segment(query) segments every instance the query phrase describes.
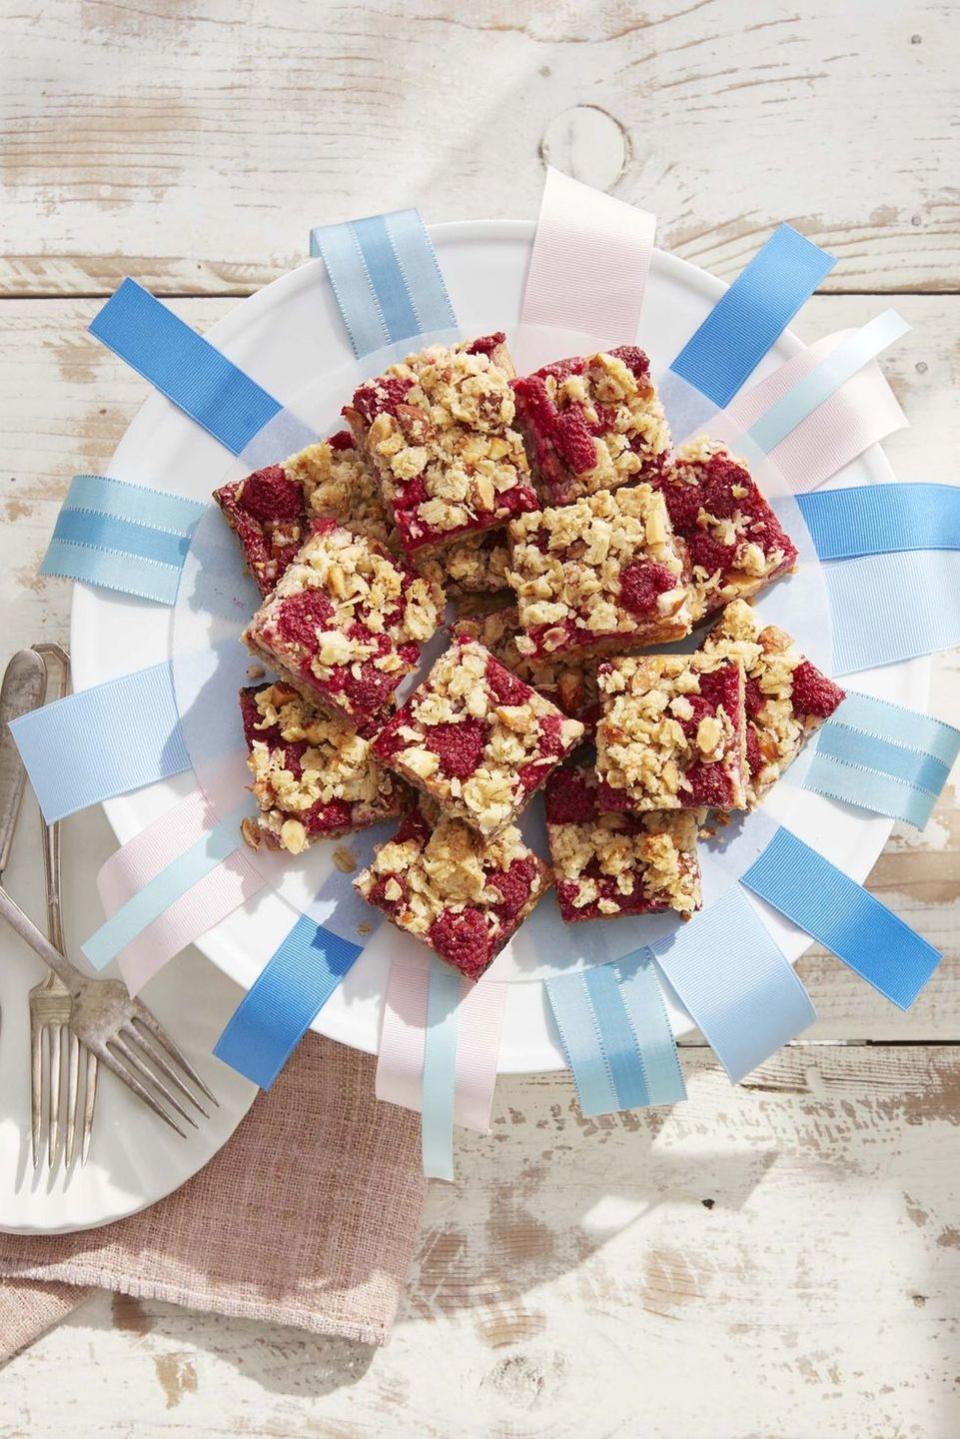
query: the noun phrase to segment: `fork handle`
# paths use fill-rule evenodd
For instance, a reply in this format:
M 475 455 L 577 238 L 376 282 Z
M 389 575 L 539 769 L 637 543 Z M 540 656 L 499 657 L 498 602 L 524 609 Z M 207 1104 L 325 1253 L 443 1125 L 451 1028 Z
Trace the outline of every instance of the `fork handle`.
M 72 997 L 76 996 L 88 981 L 87 977 L 59 952 L 50 941 L 17 904 L 4 888 L 0 885 L 0 914 L 26 943 L 61 979 L 67 987 Z

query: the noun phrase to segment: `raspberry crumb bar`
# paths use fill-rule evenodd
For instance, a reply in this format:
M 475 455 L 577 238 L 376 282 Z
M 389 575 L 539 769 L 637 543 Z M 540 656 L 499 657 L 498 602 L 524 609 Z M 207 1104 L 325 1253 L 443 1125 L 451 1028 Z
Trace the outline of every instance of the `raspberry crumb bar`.
M 746 738 L 744 670 L 739 660 L 694 656 L 658 656 L 619 659 L 601 666 L 598 673 L 602 713 L 597 729 L 598 806 L 603 811 L 643 811 L 706 807 L 730 810 L 746 808 Z
M 733 599 L 753 597 L 796 564 L 797 550 L 744 464 L 733 457 L 723 444 L 702 438 L 679 448 L 661 483 L 674 530 L 685 543 L 689 559 L 691 587 L 694 593 L 695 620 L 712 613 Z
M 791 637 L 773 625 L 763 628 L 751 605 L 737 600 L 726 608 L 700 651 L 710 657 L 722 657 L 742 661 L 746 676 L 747 752 L 748 769 L 747 808 L 755 808 L 800 752 L 805 744 L 845 699 L 845 692 L 798 652 Z
M 698 821 L 694 811 L 650 812 L 639 814 L 601 813 L 597 805 L 597 778 L 591 770 L 563 767 L 552 773 L 545 790 L 547 830 L 561 919 L 568 923 L 622 915 L 639 915 L 673 909 L 687 918 L 702 906 L 700 870 L 697 852 Z
M 238 539 L 248 568 L 264 596 L 271 592 L 306 539 L 316 518 L 331 517 L 354 531 L 387 543 L 390 527 L 377 480 L 355 447 L 350 431 L 341 431 L 327 441 L 310 446 L 279 464 L 273 465 L 216 489 L 213 496 Z
M 529 658 L 578 657 L 625 651 L 681 638 L 690 632 L 692 622 L 682 554 L 671 527 L 663 495 L 648 485 L 642 484 L 585 497 L 569 505 L 523 516 L 511 523 L 512 559 L 508 577 L 518 597 L 519 618 L 524 634 L 518 638 L 519 651 Z
M 242 834 L 251 849 L 282 849 L 296 856 L 318 839 L 340 836 L 401 815 L 409 802 L 409 790 L 374 759 L 370 741 L 344 722 L 322 714 L 289 685 L 278 683 L 242 689 L 239 697 L 254 792 L 260 811 L 256 818 L 243 820 Z
M 584 725 L 568 717 L 507 669 L 479 643 L 460 637 L 435 663 L 423 685 L 416 689 L 380 734 L 373 748 L 377 756 L 407 781 L 433 798 L 444 812 L 462 819 L 489 838 L 514 821 L 551 771 L 582 737 Z
M 624 346 L 610 351 L 558 361 L 514 382 L 518 424 L 527 441 L 536 481 L 547 504 L 564 505 L 594 492 L 659 476 L 669 451 L 670 437 L 665 414 L 652 382 L 648 357 L 637 346 Z
M 360 727 L 384 710 L 399 682 L 419 663 L 420 645 L 431 637 L 438 625 L 443 601 L 435 586 L 373 540 L 354 534 L 330 520 L 321 520 L 272 593 L 254 617 L 243 636 L 250 650 L 323 710 Z
M 423 798 L 404 820 L 393 838 L 379 848 L 371 865 L 354 879 L 355 888 L 367 901 L 384 912 L 398 928 L 420 940 L 470 980 L 478 980 L 550 886 L 549 870 L 525 844 L 517 828 L 509 826 L 493 839 L 485 839 L 460 820 L 443 816 L 431 801 Z
M 439 557 L 448 592 L 455 601 L 464 595 L 491 595 L 504 590 L 508 583 L 506 576 L 509 563 L 509 547 L 506 530 L 491 530 L 479 535 L 453 543 L 444 550 Z
M 589 732 L 591 719 L 595 722 L 598 703 L 598 693 L 595 674 L 589 667 L 556 659 L 539 661 L 526 659 L 520 652 L 517 645 L 519 622 L 516 606 L 510 606 L 481 615 L 463 617 L 452 625 L 454 636 L 477 640 L 503 664 L 568 715 L 581 720 Z
M 538 507 L 521 438 L 514 428 L 515 403 L 510 381 L 514 372 L 502 333 L 479 340 L 450 347 L 434 346 L 414 354 L 358 388 L 344 412 L 359 445 L 377 473 L 405 553 L 442 548 L 455 540 L 502 526 L 512 517 Z

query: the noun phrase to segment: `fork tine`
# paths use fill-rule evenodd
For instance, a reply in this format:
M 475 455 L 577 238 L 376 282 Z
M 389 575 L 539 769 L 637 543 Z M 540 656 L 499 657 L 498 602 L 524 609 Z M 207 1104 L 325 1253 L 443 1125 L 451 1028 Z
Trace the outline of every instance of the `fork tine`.
M 141 1024 L 154 1037 L 167 1053 L 201 1091 L 217 1108 L 220 1104 L 213 1093 L 169 1037 L 150 1010 L 137 1000 L 133 1009 L 132 1020 L 134 1025 Z
M 89 1152 L 95 1101 L 96 1103 L 99 1068 L 97 1056 L 91 1049 L 85 1049 L 86 1063 L 83 1125 L 80 1166 L 85 1165 Z
M 137 1045 L 149 1059 L 170 1081 L 185 1098 L 191 1104 L 206 1118 L 210 1117 L 208 1112 L 184 1083 L 166 1057 L 161 1047 L 154 1044 L 149 1033 L 141 1033 L 131 1025 L 120 1031 L 133 1044 Z
M 99 1056 L 100 1061 L 109 1069 L 161 1119 L 184 1139 L 186 1135 L 162 1107 L 150 1092 L 141 1082 L 132 1066 L 114 1053 L 110 1046 L 115 1042 L 110 1040 Z
M 76 1150 L 80 1057 L 79 1042 L 72 1031 L 67 1030 L 67 1102 L 65 1118 L 64 1153 L 64 1165 L 67 1169 L 72 1165 Z
M 31 1146 L 33 1167 L 36 1168 L 39 1161 L 42 1105 L 42 1037 L 40 1027 L 31 1021 L 30 1043 L 31 1047 Z
M 140 1074 L 185 1121 L 195 1128 L 198 1127 L 195 1120 L 175 1096 L 169 1090 L 158 1076 L 152 1071 L 139 1052 L 133 1048 L 121 1029 L 112 1037 L 111 1044 L 116 1045 L 129 1062 L 135 1066 Z
M 59 1145 L 59 1124 L 61 1069 L 61 1028 L 59 1024 L 48 1024 L 47 1029 L 50 1060 L 49 1073 L 48 1106 L 48 1140 L 47 1151 L 48 1165 L 52 1170 L 56 1161 Z

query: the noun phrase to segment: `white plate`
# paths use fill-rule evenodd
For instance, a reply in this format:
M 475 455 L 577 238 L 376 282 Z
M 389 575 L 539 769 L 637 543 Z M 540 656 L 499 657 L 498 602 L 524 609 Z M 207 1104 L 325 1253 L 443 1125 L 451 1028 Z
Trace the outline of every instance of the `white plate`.
M 89 1158 L 85 1167 L 76 1167 L 67 1186 L 62 1167 L 33 1171 L 30 1155 L 28 989 L 44 976 L 43 964 L 6 929 L 0 937 L 0 1007 L 3 1021 L 0 1048 L 0 1230 L 23 1233 L 52 1233 L 93 1227 L 120 1219 L 159 1200 L 190 1178 L 223 1146 L 249 1108 L 258 1090 L 212 1056 L 211 1049 L 241 995 L 236 985 L 192 950 L 180 955 L 150 987 L 148 1003 L 217 1096 L 220 1105 L 183 1141 L 138 1102 L 113 1076 L 102 1071 Z M 103 920 L 92 877 L 115 848 L 115 840 L 102 814 L 92 813 L 67 822 L 63 833 L 64 907 L 68 942 L 73 948 Z M 37 846 L 29 843 L 40 823 L 31 795 L 24 802 L 13 859 L 4 879 L 10 891 L 33 916 L 44 909 Z
M 352 355 L 321 261 L 312 261 L 258 293 L 225 316 L 209 333 L 218 346 L 271 392 L 290 402 L 302 389 L 304 376 L 323 375 L 349 365 Z M 534 228 L 529 222 L 491 221 L 439 225 L 431 229 L 454 306 L 464 331 L 478 333 L 516 325 Z M 110 467 L 111 475 L 205 499 L 217 483 L 242 472 L 218 444 L 157 394 L 147 401 L 121 441 Z M 77 585 L 71 635 L 76 687 L 85 687 L 169 657 L 171 621 L 169 610 Z M 669 362 L 725 289 L 721 282 L 670 255 L 654 254 L 639 340 L 650 353 L 655 373 Z M 399 940 L 385 925 L 317 1018 L 316 1030 L 355 1047 L 375 1053 L 389 958 Z M 803 792 L 791 812 L 791 827 L 854 878 L 864 880 L 890 832 L 891 823 Z M 273 893 L 262 893 L 251 907 L 233 914 L 199 942 L 199 948 L 227 974 L 249 988 L 291 923 L 291 909 Z M 532 1072 L 562 1068 L 565 1062 L 546 1004 L 542 984 L 536 980 L 510 984 L 500 1058 L 500 1072 Z M 109 802 L 104 808 L 120 841 L 127 841 L 191 787 L 188 775 Z M 922 660 L 849 678 L 854 686 L 896 702 L 916 701 L 929 690 L 929 662 Z M 877 447 L 838 475 L 833 484 L 888 482 L 893 474 Z M 808 947 L 808 937 L 782 921 L 770 925 L 792 962 Z M 788 330 L 757 371 L 758 379 L 801 348 Z M 692 1033 L 692 1022 L 672 996 L 668 996 L 676 1034 Z

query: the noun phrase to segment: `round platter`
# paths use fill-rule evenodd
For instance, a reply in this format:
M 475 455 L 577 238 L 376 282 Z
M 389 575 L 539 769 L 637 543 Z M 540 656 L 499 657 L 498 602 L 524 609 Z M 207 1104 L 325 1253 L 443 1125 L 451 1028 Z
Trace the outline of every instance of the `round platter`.
M 353 356 L 321 261 L 311 261 L 236 307 L 208 332 L 211 340 L 271 393 L 294 398 L 306 377 L 347 370 Z M 434 226 L 431 233 L 464 334 L 516 327 L 534 228 L 530 222 L 481 221 Z M 206 500 L 215 486 L 242 473 L 214 440 L 156 394 L 146 402 L 121 441 L 109 468 L 113 476 Z M 71 638 L 76 686 L 83 688 L 170 657 L 171 613 L 159 607 L 79 585 L 75 589 Z M 651 267 L 639 340 L 650 355 L 655 375 L 669 362 L 724 291 L 721 281 L 658 250 Z M 858 881 L 866 878 L 891 829 L 890 822 L 793 789 L 789 824 L 800 836 Z M 390 955 L 398 940 L 385 925 L 321 1012 L 314 1028 L 356 1048 L 376 1052 Z M 197 946 L 225 974 L 248 988 L 291 925 L 291 910 L 280 898 L 268 892 L 206 934 Z M 532 1072 L 562 1068 L 564 1061 L 539 978 L 509 984 L 499 1065 L 501 1072 Z M 118 838 L 124 843 L 191 788 L 191 776 L 185 775 L 114 800 L 103 807 Z M 929 661 L 920 660 L 847 678 L 854 687 L 896 702 L 918 704 L 929 685 Z M 893 477 L 883 453 L 875 447 L 843 471 L 831 484 L 886 483 Z M 794 962 L 810 943 L 800 930 L 765 915 L 786 955 Z M 802 346 L 787 330 L 754 376 L 768 374 Z M 692 1033 L 692 1023 L 674 996 L 667 994 L 676 1035 Z M 776 793 L 768 806 L 776 816 Z

